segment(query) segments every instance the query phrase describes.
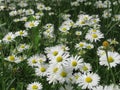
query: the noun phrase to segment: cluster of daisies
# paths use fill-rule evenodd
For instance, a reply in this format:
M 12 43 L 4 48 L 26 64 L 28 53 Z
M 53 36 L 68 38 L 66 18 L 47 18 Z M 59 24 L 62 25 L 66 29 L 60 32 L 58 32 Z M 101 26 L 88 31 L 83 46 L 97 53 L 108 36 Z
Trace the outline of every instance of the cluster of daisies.
M 77 84 L 83 88 L 81 89 L 91 89 L 96 86 L 99 85 L 100 79 L 99 75 L 95 73 L 89 71 L 92 71 L 92 67 L 90 63 L 85 63 L 83 58 L 80 56 L 76 55 L 74 56 L 69 54 L 69 48 L 67 46 L 63 45 L 56 45 L 58 46 L 50 47 L 45 48 L 45 50 L 46 56 L 42 54 L 38 54 L 31 56 L 28 60 L 28 64 L 35 69 L 35 74 L 40 77 L 44 77 L 48 78 L 46 79 L 49 83 L 58 84 L 56 83 L 65 84 L 63 83 L 70 84 Z
M 119 83 L 116 85 L 117 81 L 119 82 L 119 80 L 115 81 L 114 73 L 113 73 L 112 69 L 116 68 L 120 63 L 120 55 L 118 51 L 113 49 L 115 45 L 120 43 L 115 39 L 106 39 L 106 35 L 102 29 L 101 25 L 102 21 L 106 22 L 109 17 L 111 21 L 108 26 L 109 30 L 108 32 L 117 24 L 119 23 L 120 19 L 120 13 L 114 12 L 112 6 L 116 7 L 120 4 L 119 0 L 111 2 L 113 0 L 96 0 L 95 2 L 86 0 L 76 0 L 69 3 L 73 10 L 82 6 L 86 6 L 84 7 L 90 6 L 94 7 L 96 10 L 100 10 L 99 15 L 95 14 L 89 15 L 87 12 L 80 10 L 78 14 L 74 15 L 67 13 L 72 9 L 64 11 L 59 15 L 55 12 L 59 12 L 55 7 L 58 3 L 58 7 L 61 4 L 62 0 L 57 0 L 57 4 L 54 4 L 55 0 L 51 0 L 51 4 L 43 4 L 46 2 L 43 0 L 36 0 L 32 1 L 26 0 L 4 0 L 0 0 L 1 5 L 0 6 L 0 12 L 7 11 L 10 19 L 12 23 L 15 23 L 15 25 L 21 25 L 19 26 L 14 26 L 18 29 L 8 31 L 6 30 L 0 38 L 0 45 L 4 46 L 3 50 L 0 46 L 0 55 L 3 56 L 3 59 L 8 62 L 12 65 L 12 63 L 18 64 L 24 63 L 34 70 L 34 74 L 36 78 L 30 82 L 25 86 L 27 90 L 41 90 L 45 88 L 44 83 L 36 79 L 41 78 L 45 78 L 46 82 L 51 86 L 52 85 L 54 86 L 59 84 L 58 90 L 120 90 Z M 89 51 L 93 51 L 93 56 L 95 52 L 97 58 L 96 63 L 99 67 L 107 68 L 108 71 L 111 76 L 109 85 L 102 83 L 102 75 L 100 75 L 101 71 L 99 73 L 99 69 L 94 68 L 93 61 L 87 62 L 87 58 Z M 51 17 L 56 20 L 55 23 L 51 22 Z M 0 28 L 5 26 L 0 25 Z M 112 25 L 113 21 L 115 25 Z M 76 18 L 77 19 L 73 19 L 73 17 Z M 58 26 L 56 23 L 57 20 Z M 94 56 L 92 57 L 89 58 L 94 58 Z M 116 13 L 113 15 L 112 13 Z M 37 49 L 33 49 L 37 47 Z M 53 9 L 52 7 L 53 4 Z

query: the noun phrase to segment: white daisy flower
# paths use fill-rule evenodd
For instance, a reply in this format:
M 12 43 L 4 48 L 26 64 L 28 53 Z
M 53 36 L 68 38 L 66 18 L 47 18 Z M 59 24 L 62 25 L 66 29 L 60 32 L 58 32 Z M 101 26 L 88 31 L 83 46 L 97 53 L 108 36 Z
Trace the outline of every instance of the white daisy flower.
M 39 65 L 36 69 L 35 67 L 35 74 L 38 76 L 43 77 L 41 76 L 46 76 L 47 75 L 47 71 L 48 65 L 46 64 L 41 64 L 43 65 Z
M 38 60 L 38 65 L 40 65 L 46 62 L 46 60 L 47 60 L 45 55 L 43 54 L 37 54 L 38 58 L 37 62 Z
M 62 33 L 63 32 L 67 33 L 68 31 L 69 29 L 70 31 L 70 26 L 66 25 L 63 25 L 59 27 L 59 29 Z
M 17 48 L 17 49 L 19 52 L 23 52 L 24 50 L 29 49 L 30 46 L 26 44 L 20 44 Z
M 28 84 L 27 89 L 28 90 L 42 90 L 42 84 L 38 82 L 32 82 L 34 83 Z
M 86 44 L 86 48 L 89 49 L 93 49 L 94 47 L 94 45 L 92 44 Z
M 120 55 L 116 52 L 114 52 L 108 51 L 108 58 L 107 58 L 106 54 L 101 55 L 99 61 L 100 65 L 108 66 L 108 68 L 110 64 L 110 67 L 114 67 L 118 64 L 120 64 Z
M 47 57 L 51 60 L 57 56 L 60 55 L 62 55 L 64 52 L 61 46 L 60 45 L 56 45 L 58 46 L 50 47 L 45 48 L 45 53 L 47 53 Z
M 45 5 L 41 3 L 38 3 L 37 5 L 37 9 L 40 10 L 45 10 Z
M 74 70 L 80 69 L 83 63 L 83 59 L 79 58 L 81 57 L 76 55 L 74 58 L 73 56 L 68 59 L 66 63 L 66 66 L 68 66 L 72 69 L 76 69 Z
M 81 77 L 81 73 L 79 71 L 78 73 L 74 73 L 70 79 L 73 85 L 74 84 L 78 84 L 78 82 L 77 82 L 80 77 Z
M 82 72 L 87 73 L 85 72 L 90 72 L 92 70 L 92 66 L 88 63 L 83 63 L 82 67 L 80 69 Z
M 99 31 L 97 31 L 93 33 L 88 32 L 85 37 L 85 39 L 90 41 L 93 42 L 100 41 L 101 38 L 104 38 L 103 34 Z
M 31 67 L 38 66 L 39 55 L 38 57 L 38 55 L 34 55 L 30 57 L 27 61 L 28 65 L 33 66 Z
M 71 76 L 72 78 L 72 70 L 68 67 L 62 67 L 57 74 L 57 79 L 59 82 L 60 83 L 65 83 L 63 82 L 69 83 L 70 81 Z
M 86 42 L 80 42 L 74 46 L 76 47 L 74 48 L 77 48 L 79 50 L 86 48 Z
M 81 88 L 84 89 L 91 89 L 99 84 L 100 78 L 97 74 L 93 73 L 85 73 L 78 79 L 77 83 L 78 81 L 79 86 L 83 87 Z
M 47 70 L 47 81 L 50 83 L 56 84 L 57 82 L 57 77 L 58 79 L 57 74 L 59 71 L 61 67 L 62 69 L 62 66 L 61 65 L 51 64 L 50 64 Z
M 78 36 L 82 35 L 82 32 L 80 31 L 76 31 L 75 34 L 76 35 Z
M 25 11 L 26 15 L 33 15 L 34 14 L 34 10 L 33 9 L 29 9 Z
M 30 28 L 31 29 L 33 27 L 35 27 L 39 25 L 39 21 L 28 21 L 30 22 L 26 22 L 25 25 L 26 28 Z
M 8 14 L 11 16 L 16 16 L 17 15 L 17 11 L 12 11 Z
M 3 41 L 3 42 L 8 43 L 14 41 L 14 40 L 16 36 L 11 32 L 8 33 L 8 34 L 4 36 Z
M 14 34 L 17 36 L 21 36 L 26 37 L 28 35 L 27 31 L 23 30 L 19 30 L 21 31 L 18 31 Z
M 65 53 L 61 55 L 58 55 L 50 61 L 51 64 L 64 65 L 66 64 L 66 60 L 70 59 L 69 58 L 69 54 Z
M 18 59 L 19 58 L 14 55 L 11 55 L 6 58 L 4 59 L 8 61 L 17 63 Z

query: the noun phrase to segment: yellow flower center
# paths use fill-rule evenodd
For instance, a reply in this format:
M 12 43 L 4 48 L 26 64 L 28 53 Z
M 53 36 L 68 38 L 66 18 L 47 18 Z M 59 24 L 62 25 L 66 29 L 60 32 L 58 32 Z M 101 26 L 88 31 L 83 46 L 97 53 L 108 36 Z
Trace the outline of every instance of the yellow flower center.
M 54 68 L 53 71 L 55 74 L 58 70 L 58 68 Z
M 24 48 L 25 48 L 25 45 L 22 45 L 19 47 Z
M 95 19 L 92 21 L 95 23 L 98 21 Z
M 30 27 L 34 27 L 34 23 L 32 21 L 30 24 Z
M 68 74 L 64 71 L 63 71 L 59 74 L 63 77 L 66 77 L 67 75 Z
M 80 24 L 85 24 L 85 21 L 81 21 Z
M 45 72 L 46 70 L 46 68 L 45 67 L 41 67 L 40 70 L 41 72 Z
M 75 66 L 73 67 L 77 66 L 77 62 L 75 60 L 73 61 L 72 62 L 72 66 Z
M 91 83 L 92 82 L 92 78 L 90 77 L 88 77 L 84 80 L 88 83 Z
M 87 71 L 89 69 L 85 66 L 84 66 L 81 68 L 85 71 Z
M 10 40 L 11 40 L 11 36 L 8 36 L 7 39 Z
M 62 28 L 63 32 L 64 31 L 68 30 L 66 28 Z
M 96 34 L 92 34 L 93 39 L 94 38 L 97 38 L 99 36 Z
M 62 56 L 58 56 L 56 59 L 57 62 L 62 62 L 63 59 Z
M 82 43 L 80 43 L 79 46 L 82 47 L 85 45 Z
M 110 56 L 108 58 L 108 62 L 111 63 L 115 60 Z
M 58 51 L 54 51 L 53 54 L 55 56 L 59 55 L 58 54 Z
M 37 63 L 37 62 L 34 58 L 32 61 L 33 64 Z
M 12 61 L 16 60 L 15 59 L 15 57 L 13 56 L 9 56 L 9 60 Z
M 88 49 L 92 49 L 91 48 L 90 44 L 89 46 L 87 46 Z
M 33 89 L 38 89 L 38 86 L 37 85 L 33 85 L 32 88 Z
M 24 34 L 23 31 L 20 31 L 19 34 L 22 35 Z

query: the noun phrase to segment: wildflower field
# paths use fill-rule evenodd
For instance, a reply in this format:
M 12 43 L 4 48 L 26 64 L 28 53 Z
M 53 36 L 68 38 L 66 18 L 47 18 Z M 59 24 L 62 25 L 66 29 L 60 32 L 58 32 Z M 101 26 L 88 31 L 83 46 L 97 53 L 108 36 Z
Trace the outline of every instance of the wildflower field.
M 0 0 L 0 90 L 120 90 L 120 0 Z

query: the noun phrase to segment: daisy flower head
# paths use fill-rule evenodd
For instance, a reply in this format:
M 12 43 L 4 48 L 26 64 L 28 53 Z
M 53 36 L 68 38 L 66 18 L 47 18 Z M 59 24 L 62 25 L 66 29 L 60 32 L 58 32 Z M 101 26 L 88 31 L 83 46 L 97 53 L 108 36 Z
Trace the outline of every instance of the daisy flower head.
M 6 58 L 4 59 L 8 61 L 17 63 L 18 59 L 18 57 L 14 55 L 11 55 Z
M 53 30 L 54 29 L 54 25 L 50 23 L 47 24 L 42 28 L 47 29 Z
M 38 3 L 37 5 L 37 9 L 41 11 L 41 10 L 45 10 L 45 5 L 41 3 Z
M 42 90 L 42 84 L 38 82 L 32 82 L 34 83 L 28 84 L 27 89 L 28 90 Z
M 38 55 L 34 55 L 30 57 L 30 59 L 29 57 L 27 61 L 28 65 L 34 67 L 34 66 L 38 66 L 39 64 L 38 65 L 39 56 Z
M 40 65 L 46 62 L 46 60 L 47 60 L 45 55 L 43 54 L 38 54 L 39 59 L 38 60 L 38 64 Z
M 75 57 L 73 56 L 68 59 L 66 63 L 67 66 L 70 66 L 71 69 L 75 69 L 76 70 L 80 69 L 83 63 L 83 59 L 81 58 L 79 58 L 81 57 L 76 55 Z
M 43 77 L 41 76 L 46 76 L 47 75 L 47 71 L 48 65 L 46 64 L 41 64 L 43 65 L 39 65 L 36 69 L 35 67 L 35 74 L 38 76 Z
M 80 31 L 76 31 L 75 34 L 76 35 L 78 36 L 82 35 L 82 32 Z
M 86 73 L 91 71 L 92 70 L 92 66 L 88 63 L 83 63 L 82 67 L 79 69 L 84 73 Z
M 15 37 L 16 37 L 15 34 L 14 34 L 11 32 L 10 32 L 4 36 L 3 41 L 3 42 L 8 43 L 14 41 Z
M 93 49 L 94 47 L 94 45 L 92 44 L 86 44 L 86 48 L 89 49 Z
M 66 64 L 66 62 L 69 58 L 69 54 L 68 53 L 64 53 L 60 55 L 58 55 L 50 61 L 51 64 L 64 65 Z
M 23 52 L 25 50 L 29 49 L 30 46 L 26 44 L 20 44 L 17 48 L 17 49 L 19 52 Z
M 79 72 L 75 73 L 74 73 L 70 79 L 71 79 L 72 84 L 78 84 L 78 80 L 81 76 L 82 74 Z
M 34 14 L 34 10 L 33 9 L 29 9 L 25 11 L 26 15 L 33 15 Z
M 69 19 L 65 21 L 61 24 L 64 26 L 65 24 L 65 26 L 69 26 L 71 28 L 74 24 L 75 23 L 71 20 Z
M 110 64 L 110 67 L 114 67 L 118 64 L 120 64 L 120 56 L 117 52 L 113 52 L 109 51 L 107 52 L 108 56 L 106 56 L 106 54 L 101 55 L 99 61 L 100 66 L 101 65 L 108 66 L 108 68 Z
M 67 66 L 62 66 L 64 67 L 60 68 L 59 73 L 58 71 L 56 78 L 57 76 L 57 80 L 60 81 L 58 82 L 63 84 L 64 82 L 69 83 L 70 81 L 71 76 L 72 78 L 72 72 L 71 68 L 70 68 Z
M 61 16 L 63 17 L 62 18 L 65 20 L 69 20 L 71 16 L 70 14 L 65 14 Z
M 76 44 L 75 47 L 76 48 L 79 50 L 81 50 L 85 48 L 86 48 L 86 42 L 80 42 Z
M 25 27 L 30 29 L 39 25 L 39 21 L 29 21 L 25 23 Z
M 86 25 L 90 25 L 89 24 L 91 17 L 92 16 L 81 14 L 79 16 L 78 14 L 78 19 L 76 23 L 75 22 L 75 26 L 81 27 Z
M 85 37 L 85 39 L 90 41 L 93 42 L 100 41 L 101 38 L 104 38 L 103 34 L 99 31 L 97 31 L 93 33 L 88 32 Z
M 45 53 L 47 53 L 47 57 L 51 60 L 55 58 L 56 56 L 61 55 L 65 52 L 62 48 L 62 46 L 60 45 L 56 45 L 58 46 L 50 47 L 46 47 L 45 49 Z
M 57 74 L 62 67 L 61 65 L 51 64 L 50 64 L 47 70 L 47 80 L 49 83 L 53 83 L 53 84 L 57 83 L 57 79 L 58 80 Z
M 63 25 L 59 27 L 59 29 L 61 32 L 68 33 L 69 29 L 70 31 L 70 26 L 66 25 Z
M 21 31 L 18 31 L 14 34 L 17 36 L 26 37 L 28 35 L 27 31 L 23 30 L 19 30 Z
M 79 78 L 77 82 L 78 82 L 79 86 L 81 86 L 83 90 L 84 89 L 91 89 L 99 84 L 100 78 L 96 73 L 86 73 L 82 74 L 80 78 Z
M 16 10 L 14 11 L 9 12 L 9 15 L 12 16 L 16 16 L 17 15 L 17 11 Z

